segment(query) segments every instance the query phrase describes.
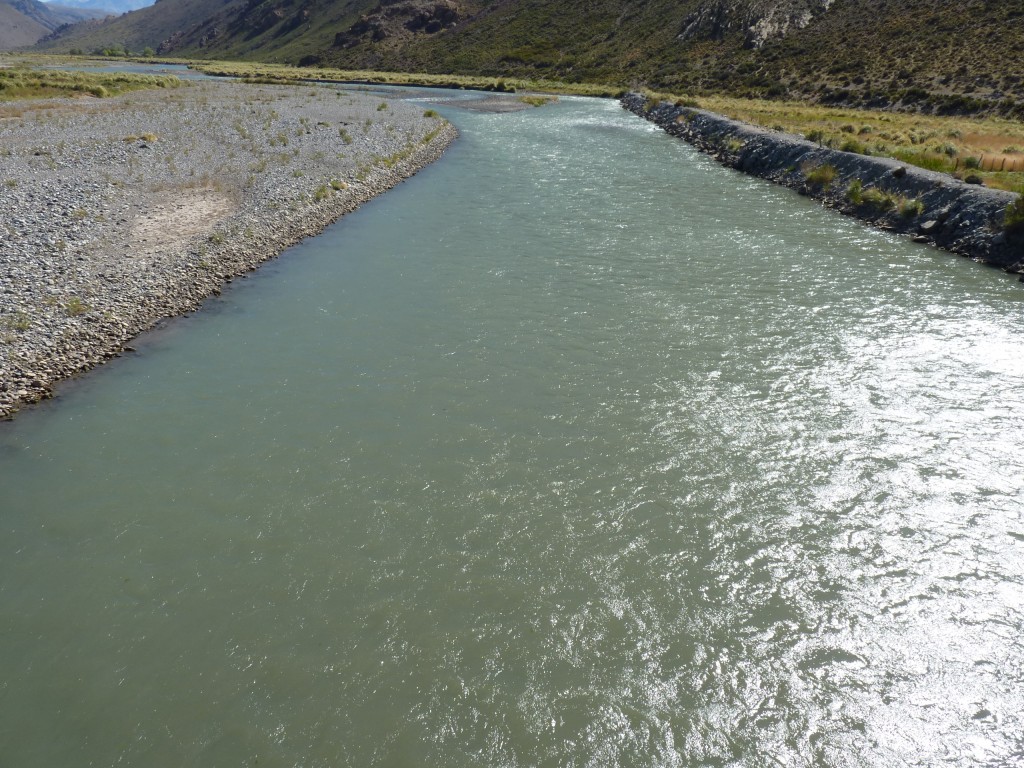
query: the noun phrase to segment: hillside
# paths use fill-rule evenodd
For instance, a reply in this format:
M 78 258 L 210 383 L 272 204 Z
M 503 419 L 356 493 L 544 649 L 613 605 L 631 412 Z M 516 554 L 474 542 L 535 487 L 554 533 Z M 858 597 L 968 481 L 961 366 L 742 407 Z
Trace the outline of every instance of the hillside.
M 0 0 L 0 50 L 4 50 L 29 46 L 64 25 L 79 22 L 86 19 L 103 17 L 104 13 L 93 10 L 66 7 L 56 4 L 46 4 L 33 0 Z
M 42 37 L 47 34 L 49 30 L 38 22 L 26 16 L 7 3 L 0 2 L 0 50 L 7 50 L 31 45 Z
M 1024 0 L 560 0 L 227 0 L 214 6 L 201 0 L 162 0 L 149 8 L 67 31 L 45 45 L 49 50 L 94 49 L 118 43 L 136 51 L 148 46 L 166 54 L 346 67 L 604 82 L 697 94 L 715 92 L 939 112 L 1001 111 L 1010 115 L 1024 99 Z
M 122 13 L 148 6 L 153 4 L 153 0 L 60 0 L 62 5 L 75 8 L 87 9 L 109 13 Z M 45 0 L 49 5 L 49 0 Z

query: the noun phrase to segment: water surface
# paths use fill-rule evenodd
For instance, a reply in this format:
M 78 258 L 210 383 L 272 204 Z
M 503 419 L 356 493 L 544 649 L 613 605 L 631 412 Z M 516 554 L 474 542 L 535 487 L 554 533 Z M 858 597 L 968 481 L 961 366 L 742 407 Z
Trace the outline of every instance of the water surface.
M 1021 288 L 995 271 L 864 228 L 791 193 L 721 168 L 609 102 L 566 98 L 558 105 L 505 116 L 446 110 L 464 135 L 443 160 L 235 286 L 201 312 L 147 338 L 139 355 L 115 362 L 0 430 L 0 743 L 4 766 L 786 766 L 1013 765 L 1024 761 L 1024 518 L 1024 368 Z

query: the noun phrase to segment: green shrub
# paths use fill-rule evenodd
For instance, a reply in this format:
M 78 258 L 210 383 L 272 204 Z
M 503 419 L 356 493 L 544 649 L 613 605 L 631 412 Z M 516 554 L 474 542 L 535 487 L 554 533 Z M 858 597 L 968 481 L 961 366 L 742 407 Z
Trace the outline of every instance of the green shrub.
M 824 164 L 804 169 L 805 179 L 809 184 L 827 189 L 835 179 L 838 174 L 837 170 L 834 166 L 827 164 Z
M 423 114 L 423 118 L 435 118 L 435 119 L 440 117 L 439 113 L 435 110 L 431 109 L 427 109 Z
M 846 198 L 855 205 L 861 205 L 863 202 L 863 182 L 859 179 L 854 179 L 849 185 L 846 191 Z
M 964 159 L 964 164 L 965 168 L 972 169 L 976 169 L 980 168 L 981 163 L 981 159 L 976 157 L 968 157 Z
M 824 142 L 826 136 L 824 131 L 819 129 L 814 129 L 805 134 L 805 138 L 809 141 L 817 143 L 820 145 Z
M 31 327 L 32 322 L 30 317 L 25 312 L 18 312 L 13 316 L 7 316 L 0 318 L 0 328 L 22 331 L 27 330 Z
M 91 307 L 83 302 L 79 297 L 70 297 L 64 305 L 64 309 L 69 316 L 76 316 L 84 314 L 90 311 Z
M 388 106 L 386 102 L 381 102 L 377 107 L 377 111 L 384 111 L 388 109 Z
M 901 161 L 922 168 L 938 172 L 947 172 L 952 169 L 948 156 L 941 154 L 921 150 L 903 149 L 893 151 L 892 156 Z
M 923 214 L 925 207 L 923 202 L 919 199 L 901 199 L 898 206 L 900 215 L 906 218 L 913 218 Z
M 1012 202 L 1007 207 L 1005 211 L 1004 222 L 1004 229 L 1009 232 L 1016 232 L 1024 230 L 1024 194 L 1021 194 Z
M 847 138 L 840 146 L 841 151 L 865 155 L 870 153 L 867 146 L 853 138 Z
M 735 137 L 730 137 L 725 143 L 725 149 L 734 154 L 740 152 L 747 142 Z
M 877 188 L 870 188 L 862 192 L 862 199 L 863 203 L 879 211 L 887 211 L 893 209 L 897 202 L 894 196 Z

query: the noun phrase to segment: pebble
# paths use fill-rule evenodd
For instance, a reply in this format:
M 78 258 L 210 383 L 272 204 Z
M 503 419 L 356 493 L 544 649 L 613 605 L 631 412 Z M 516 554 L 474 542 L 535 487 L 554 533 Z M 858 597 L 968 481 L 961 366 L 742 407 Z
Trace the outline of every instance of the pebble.
M 424 117 L 422 106 L 363 93 L 323 87 L 249 85 L 230 81 L 193 83 L 171 91 L 141 91 L 116 98 L 34 101 L 21 119 L 0 120 L 0 418 L 9 417 L 22 405 L 50 396 L 57 380 L 78 374 L 124 350 L 131 339 L 165 318 L 192 311 L 234 276 L 240 276 L 437 159 L 458 133 L 444 120 Z M 204 193 L 232 201 L 234 209 L 226 219 L 208 222 L 205 231 L 163 246 L 132 241 L 132 228 L 141 218 Z M 379 159 L 408 154 L 390 168 Z M 322 196 L 333 182 L 346 188 Z M 131 138 L 154 133 L 155 142 Z

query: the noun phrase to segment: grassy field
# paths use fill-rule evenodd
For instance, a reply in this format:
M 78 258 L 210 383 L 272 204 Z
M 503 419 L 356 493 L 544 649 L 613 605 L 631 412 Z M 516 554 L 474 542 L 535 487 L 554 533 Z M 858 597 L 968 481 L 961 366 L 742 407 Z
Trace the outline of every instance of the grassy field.
M 160 88 L 177 88 L 181 83 L 177 77 L 118 73 L 93 73 L 40 69 L 19 65 L 0 68 L 0 102 L 7 101 L 75 96 L 107 97 L 134 90 Z
M 337 82 L 433 87 L 455 89 L 470 89 L 503 92 L 529 91 L 603 97 L 619 97 L 625 90 L 620 87 L 590 83 L 565 83 L 556 81 L 461 75 L 444 75 L 421 73 L 407 73 L 304 67 L 247 62 L 195 61 L 190 63 L 190 68 L 212 75 L 237 77 L 259 83 L 284 83 L 300 81 Z
M 1024 123 L 995 117 L 979 118 L 951 117 L 816 106 L 803 103 L 734 98 L 723 96 L 705 96 L 696 100 L 702 108 L 747 122 L 804 136 L 825 146 L 865 154 L 893 157 L 909 164 L 962 177 L 974 174 L 979 175 L 987 186 L 1020 192 L 1024 191 Z

